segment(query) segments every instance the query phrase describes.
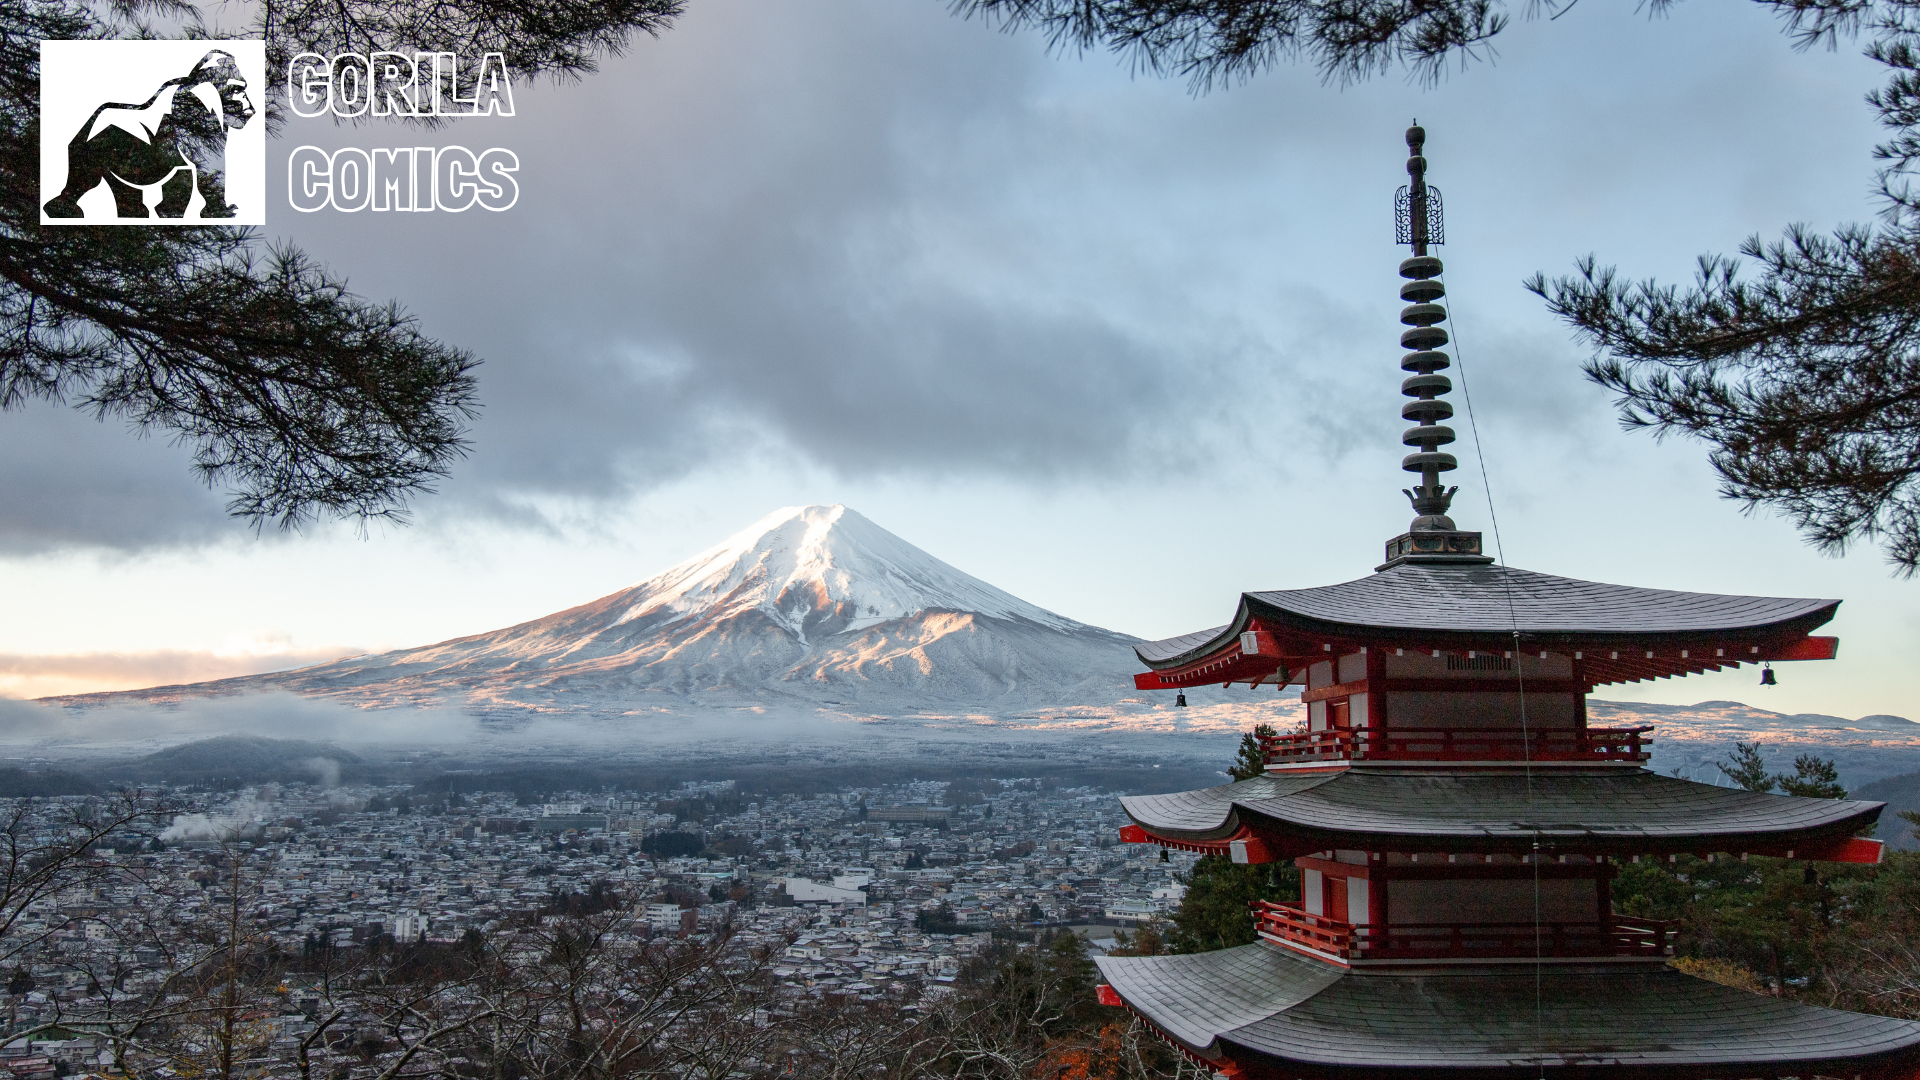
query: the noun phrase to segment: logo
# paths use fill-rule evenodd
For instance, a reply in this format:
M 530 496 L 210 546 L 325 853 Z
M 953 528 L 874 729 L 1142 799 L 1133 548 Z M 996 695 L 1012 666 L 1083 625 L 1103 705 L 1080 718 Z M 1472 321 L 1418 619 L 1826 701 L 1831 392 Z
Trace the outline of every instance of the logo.
M 519 158 L 512 150 L 495 146 L 478 152 L 461 145 L 324 149 L 310 144 L 294 148 L 288 159 L 288 203 L 296 212 L 311 213 L 329 208 L 343 212 L 462 212 L 477 206 L 495 212 L 510 209 L 519 197 Z M 515 116 L 510 73 L 501 52 L 484 53 L 476 67 L 452 53 L 380 51 L 367 54 L 299 54 L 288 64 L 287 87 L 291 113 L 300 118 L 487 118 Z
M 43 224 L 265 225 L 265 120 L 255 105 L 267 83 L 263 41 L 128 40 L 74 41 L 41 41 L 41 183 Z

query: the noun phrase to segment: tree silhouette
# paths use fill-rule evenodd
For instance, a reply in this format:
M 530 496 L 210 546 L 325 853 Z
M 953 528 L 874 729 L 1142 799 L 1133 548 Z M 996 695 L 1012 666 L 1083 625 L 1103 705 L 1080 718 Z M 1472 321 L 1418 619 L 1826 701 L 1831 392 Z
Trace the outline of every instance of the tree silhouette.
M 0 0 L 0 411 L 36 400 L 64 402 L 102 419 L 115 417 L 190 447 L 200 477 L 230 490 L 229 512 L 252 522 L 296 526 L 320 516 L 405 519 L 410 498 L 426 491 L 467 451 L 467 423 L 476 415 L 475 356 L 429 337 L 397 305 L 368 302 L 292 245 L 265 246 L 251 230 L 212 226 L 41 226 L 38 165 L 39 40 L 131 37 L 153 32 L 139 20 L 156 13 L 205 33 L 198 10 L 183 0 L 115 0 L 97 7 L 60 0 Z M 299 51 L 330 53 L 400 48 L 460 53 L 502 52 L 516 78 L 578 77 L 637 32 L 659 33 L 680 13 L 680 0 L 489 0 L 452 6 L 420 0 L 329 0 L 325 4 L 269 1 L 258 7 L 254 32 L 265 38 L 271 69 Z M 284 79 L 269 78 L 268 123 L 275 126 L 283 110 Z

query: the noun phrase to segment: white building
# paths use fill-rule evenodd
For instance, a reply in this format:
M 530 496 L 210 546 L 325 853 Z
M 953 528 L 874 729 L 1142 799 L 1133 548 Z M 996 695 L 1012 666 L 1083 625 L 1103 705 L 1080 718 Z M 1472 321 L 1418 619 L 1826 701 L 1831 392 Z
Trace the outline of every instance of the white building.
M 838 877 L 834 885 L 827 885 L 802 877 L 789 877 L 783 880 L 787 894 L 796 904 L 817 903 L 850 904 L 864 906 L 867 901 L 867 894 L 856 887 L 840 887 Z
M 416 912 L 402 913 L 388 922 L 385 927 L 386 931 L 396 942 L 404 944 L 424 939 L 428 929 L 428 918 Z
M 1120 899 L 1105 906 L 1104 913 L 1106 918 L 1137 922 L 1157 917 L 1162 913 L 1162 904 L 1153 900 L 1131 899 Z
M 645 906 L 645 918 L 655 932 L 676 932 L 682 928 L 682 910 L 677 903 L 651 903 Z

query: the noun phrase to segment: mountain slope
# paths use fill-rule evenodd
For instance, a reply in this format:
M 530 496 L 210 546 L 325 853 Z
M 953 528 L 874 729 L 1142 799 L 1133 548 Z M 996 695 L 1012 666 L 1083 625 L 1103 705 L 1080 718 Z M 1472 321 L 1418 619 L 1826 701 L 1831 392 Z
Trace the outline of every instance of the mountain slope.
M 355 657 L 294 671 L 167 688 L 61 700 L 84 704 L 282 689 L 369 705 L 450 705 L 608 711 L 668 707 L 677 699 L 746 704 L 770 699 L 894 710 L 945 704 L 997 711 L 1110 701 L 1131 693 L 1132 638 L 1073 621 L 1024 601 L 936 559 L 844 506 L 784 508 L 662 574 L 587 604 L 497 631 L 385 654 Z

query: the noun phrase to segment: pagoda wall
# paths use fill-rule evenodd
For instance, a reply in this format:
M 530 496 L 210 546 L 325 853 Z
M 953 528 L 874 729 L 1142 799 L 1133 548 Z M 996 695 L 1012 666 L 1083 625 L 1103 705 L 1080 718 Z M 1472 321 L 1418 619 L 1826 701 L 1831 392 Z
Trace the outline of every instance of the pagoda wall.
M 1522 924 L 1534 922 L 1536 887 L 1539 900 L 1538 918 L 1545 923 L 1602 924 L 1611 920 L 1611 879 L 1618 873 L 1614 866 L 1575 856 L 1574 861 L 1534 863 L 1510 856 L 1455 856 L 1453 861 L 1415 861 L 1405 855 L 1342 850 L 1294 860 L 1302 873 L 1301 906 L 1308 913 L 1362 926 Z
M 1306 665 L 1305 677 L 1309 731 L 1352 728 L 1399 728 L 1580 730 L 1585 726 L 1584 696 L 1575 659 L 1562 654 L 1508 657 L 1490 654 L 1434 656 L 1421 650 L 1383 650 L 1355 652 Z M 1526 680 L 1533 680 L 1536 689 L 1526 689 Z M 1315 698 L 1315 692 L 1333 695 Z
M 1530 878 L 1498 880 L 1393 880 L 1384 883 L 1387 925 L 1437 924 L 1526 923 L 1535 919 L 1535 881 Z M 1598 923 L 1604 916 L 1600 882 L 1590 879 L 1546 879 L 1538 882 L 1538 918 L 1547 923 Z
M 1579 726 L 1579 702 L 1576 695 L 1563 693 L 1536 693 L 1498 692 L 1465 688 L 1461 691 L 1399 691 L 1385 695 L 1386 726 L 1410 728 L 1521 728 L 1523 702 L 1525 707 L 1524 725 L 1536 730 L 1571 729 Z
M 1510 658 L 1483 655 L 1470 658 L 1449 654 L 1438 657 L 1418 651 L 1396 653 L 1387 649 L 1382 656 L 1386 678 L 1444 678 L 1468 680 L 1503 678 L 1510 681 L 1516 677 L 1524 679 L 1565 679 L 1574 677 L 1573 660 L 1566 655 L 1550 653 L 1544 658 L 1532 655 Z

